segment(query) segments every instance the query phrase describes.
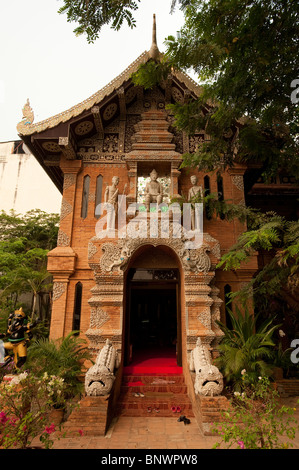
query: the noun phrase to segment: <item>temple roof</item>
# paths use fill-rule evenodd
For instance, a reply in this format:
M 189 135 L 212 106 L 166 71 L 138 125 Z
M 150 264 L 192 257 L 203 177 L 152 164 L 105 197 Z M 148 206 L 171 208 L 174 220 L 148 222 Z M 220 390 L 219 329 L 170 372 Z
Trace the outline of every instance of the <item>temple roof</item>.
M 156 23 L 154 14 L 153 22 L 152 41 L 151 47 L 149 51 L 145 51 L 120 74 L 101 89 L 88 98 L 81 102 L 64 111 L 37 123 L 33 123 L 34 115 L 28 100 L 23 109 L 23 117 L 22 121 L 18 123 L 17 128 L 20 137 L 41 132 L 54 127 L 69 120 L 78 116 L 103 101 L 103 99 L 115 92 L 127 82 L 130 80 L 132 74 L 136 72 L 140 66 L 152 59 L 159 60 L 163 57 L 158 48 L 156 38 Z M 201 90 L 200 86 L 184 72 L 177 70 L 173 70 L 172 75 L 182 83 L 197 96 L 200 94 Z
M 86 138 L 90 138 L 96 135 L 103 137 L 108 126 L 113 125 L 116 119 L 125 121 L 126 115 L 132 113 L 134 106 L 145 98 L 148 92 L 141 87 L 133 84 L 131 77 L 141 66 L 151 60 L 161 60 L 163 55 L 158 48 L 156 38 L 156 24 L 154 15 L 151 49 L 144 52 L 121 73 L 104 87 L 85 100 L 60 113 L 34 124 L 34 114 L 28 99 L 23 109 L 23 120 L 17 124 L 17 130 L 19 135 L 58 188 L 62 192 L 63 176 L 59 161 L 62 153 L 69 160 L 77 159 L 81 144 Z M 184 72 L 173 69 L 171 74 L 159 87 L 158 93 L 163 94 L 165 103 L 182 103 L 190 96 L 195 99 L 200 95 L 202 88 Z M 124 148 L 119 148 L 118 152 L 124 152 Z

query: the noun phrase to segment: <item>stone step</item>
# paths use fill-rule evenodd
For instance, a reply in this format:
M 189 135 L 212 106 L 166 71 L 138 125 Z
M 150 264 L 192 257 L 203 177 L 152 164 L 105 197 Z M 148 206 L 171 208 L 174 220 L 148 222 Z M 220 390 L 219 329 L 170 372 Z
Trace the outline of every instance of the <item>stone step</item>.
M 130 382 L 132 383 L 141 382 L 145 385 L 149 385 L 153 386 L 160 385 L 172 385 L 183 384 L 185 383 L 183 374 L 169 374 L 165 375 L 161 374 L 125 374 L 123 377 L 123 384 Z
M 184 381 L 184 377 L 182 374 L 166 375 L 161 374 L 157 375 L 139 375 L 130 374 L 123 376 L 121 391 L 116 412 L 120 415 L 125 416 L 149 416 L 178 417 L 185 412 L 190 416 L 194 416 L 192 409 L 192 405 L 187 393 L 187 387 Z M 174 413 L 171 408 L 180 406 L 181 411 L 178 413 Z M 141 392 L 145 397 L 134 396 L 135 394 Z M 159 409 L 158 413 L 155 409 Z
M 194 416 L 192 409 L 192 405 L 189 399 L 182 400 L 177 398 L 171 401 L 166 401 L 161 398 L 153 400 L 147 399 L 141 399 L 140 398 L 138 402 L 128 401 L 129 400 L 123 401 L 120 399 L 117 407 L 117 411 L 119 415 L 126 416 L 148 416 L 150 417 L 154 416 L 173 417 L 178 417 L 183 414 L 190 416 Z M 178 406 L 180 407 L 180 411 L 173 412 L 171 407 L 176 407 Z M 158 412 L 154 410 L 159 410 Z
M 150 392 L 159 393 L 164 393 L 183 394 L 187 394 L 187 386 L 183 384 L 165 385 L 155 385 L 133 386 L 128 386 L 124 383 L 121 388 L 121 393 L 127 393 L 125 394 L 132 393 L 130 394 L 138 393 L 142 393 L 146 395 L 146 394 Z

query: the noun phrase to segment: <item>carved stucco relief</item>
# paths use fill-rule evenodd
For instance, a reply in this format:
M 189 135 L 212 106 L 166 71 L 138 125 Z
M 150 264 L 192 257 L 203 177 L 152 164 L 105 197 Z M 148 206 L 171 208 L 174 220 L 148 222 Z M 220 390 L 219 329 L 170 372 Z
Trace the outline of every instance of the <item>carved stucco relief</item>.
M 53 301 L 55 301 L 59 299 L 64 293 L 66 290 L 66 284 L 62 282 L 54 282 L 53 287 Z
M 156 246 L 161 245 L 161 239 L 147 238 L 127 238 L 118 240 L 117 243 L 106 243 L 102 245 L 103 255 L 100 260 L 100 267 L 103 272 L 110 272 L 116 269 L 120 270 L 124 268 L 135 250 L 141 246 L 146 245 Z M 207 253 L 210 249 L 209 245 L 203 244 L 200 248 L 194 249 L 187 249 L 183 240 L 178 238 L 171 238 L 163 239 L 162 244 L 171 247 L 177 254 L 181 261 L 186 272 L 190 271 L 196 273 L 202 272 L 207 273 L 211 268 L 211 261 Z
M 63 197 L 62 202 L 60 216 L 60 221 L 62 221 L 65 217 L 71 213 L 73 209 L 71 204 L 64 198 Z
M 63 191 L 64 191 L 70 187 L 74 184 L 75 184 L 76 180 L 76 175 L 72 173 L 66 173 L 64 176 Z
M 109 321 L 110 318 L 107 312 L 102 309 L 103 308 L 97 307 L 92 307 L 91 310 L 90 324 L 90 328 L 95 328 L 100 329 L 102 325 Z
M 241 175 L 233 175 L 232 177 L 232 181 L 235 186 L 241 191 L 244 192 L 244 183 L 243 176 Z
M 61 230 L 59 230 L 58 235 L 57 242 L 57 246 L 69 246 L 70 244 L 70 238 L 66 233 Z

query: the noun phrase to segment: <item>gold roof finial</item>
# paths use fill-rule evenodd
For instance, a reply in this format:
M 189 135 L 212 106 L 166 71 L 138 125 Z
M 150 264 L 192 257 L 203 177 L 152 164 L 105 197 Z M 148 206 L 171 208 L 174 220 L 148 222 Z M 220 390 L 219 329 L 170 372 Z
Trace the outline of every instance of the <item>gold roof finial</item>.
M 156 31 L 156 16 L 157 15 L 153 14 L 153 23 L 152 38 L 152 42 L 151 47 L 149 53 L 149 57 L 154 60 L 159 60 L 160 56 L 160 54 L 159 50 L 157 46 Z

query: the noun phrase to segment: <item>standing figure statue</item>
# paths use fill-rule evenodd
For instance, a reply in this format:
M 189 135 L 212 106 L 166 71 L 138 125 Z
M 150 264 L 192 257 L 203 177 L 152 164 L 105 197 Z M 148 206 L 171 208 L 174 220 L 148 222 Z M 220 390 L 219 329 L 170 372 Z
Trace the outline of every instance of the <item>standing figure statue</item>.
M 145 190 L 145 203 L 147 211 L 151 210 L 150 209 L 150 203 L 157 203 L 158 206 L 163 200 L 163 189 L 161 184 L 157 180 L 158 175 L 155 169 L 153 169 L 150 174 L 150 182 L 147 183 Z
M 117 176 L 113 176 L 112 180 L 112 184 L 109 186 L 107 186 L 104 197 L 104 202 L 108 204 L 107 209 L 107 230 L 114 230 L 115 226 L 115 218 L 117 213 L 117 209 L 118 197 L 119 191 L 117 187 L 119 183 L 119 179 Z
M 8 328 L 6 333 L 0 333 L 0 338 L 7 337 L 7 342 L 4 342 L 4 349 L 7 354 L 4 360 L 5 361 L 3 365 L 4 366 L 11 360 L 11 356 L 9 355 L 9 351 L 12 351 L 14 355 L 14 360 L 15 366 L 18 370 L 26 361 L 27 357 L 27 342 L 31 339 L 33 335 L 31 329 L 36 326 L 37 322 L 29 323 L 23 310 L 22 307 L 18 310 L 15 310 L 15 312 L 10 314 L 8 318 Z
M 201 198 L 203 197 L 203 193 L 202 186 L 198 186 L 197 183 L 197 179 L 196 175 L 191 175 L 190 179 L 192 186 L 189 190 L 188 195 L 188 202 L 193 203 L 199 194 Z M 191 229 L 194 230 L 198 228 L 196 222 L 194 205 L 192 204 L 191 211 Z

